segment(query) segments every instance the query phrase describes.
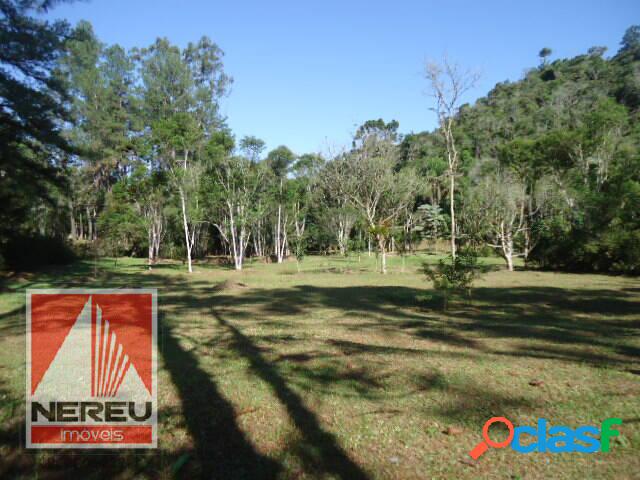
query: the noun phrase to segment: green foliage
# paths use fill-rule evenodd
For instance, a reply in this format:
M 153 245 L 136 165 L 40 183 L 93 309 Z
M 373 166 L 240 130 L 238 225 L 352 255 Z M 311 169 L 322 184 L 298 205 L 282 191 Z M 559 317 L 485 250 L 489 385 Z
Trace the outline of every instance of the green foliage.
M 369 227 L 368 232 L 372 237 L 381 237 L 385 239 L 389 238 L 391 231 L 391 226 L 389 222 L 383 222 L 379 224 Z
M 137 213 L 132 205 L 127 182 L 120 182 L 114 186 L 113 190 L 107 197 L 105 209 L 98 223 L 98 227 L 101 234 L 101 246 L 104 254 L 115 257 L 128 254 L 140 253 L 146 245 L 146 238 L 143 220 Z
M 65 40 L 71 36 L 67 22 L 58 21 L 51 23 L 29 15 L 38 11 L 47 10 L 56 2 L 42 2 L 31 0 L 1 0 L 0 5 L 0 109 L 0 206 L 0 243 L 19 230 L 28 230 L 27 222 L 34 208 L 45 202 L 54 209 L 65 185 L 61 162 L 73 150 L 60 131 L 62 123 L 71 119 L 66 105 L 69 99 L 64 83 L 55 73 L 56 65 L 63 53 Z
M 369 239 L 384 252 L 392 236 L 400 253 L 413 247 L 419 233 L 437 240 L 447 233 L 447 212 L 450 207 L 447 151 L 442 130 L 401 135 L 398 121 L 368 120 L 355 131 L 352 148 L 328 160 L 317 154 L 298 155 L 281 145 L 264 156 L 265 142 L 251 135 L 236 141 L 219 112 L 219 102 L 233 80 L 223 71 L 223 51 L 207 36 L 182 48 L 161 37 L 148 47 L 130 49 L 101 43 L 88 22 L 80 22 L 73 31 L 63 22 L 48 23 L 29 16 L 58 2 L 0 0 L 0 99 L 4 105 L 0 117 L 0 247 L 18 235 L 64 238 L 91 242 L 97 237 L 107 254 L 140 254 L 148 242 L 168 256 L 192 252 L 192 256 L 231 252 L 229 238 L 242 238 L 240 250 L 262 255 L 291 251 L 300 260 L 307 251 L 363 250 Z M 507 258 L 522 256 L 526 265 L 537 264 L 545 268 L 640 273 L 640 81 L 640 26 L 631 26 L 624 35 L 619 52 L 605 59 L 605 47 L 591 47 L 585 55 L 550 62 L 551 48 L 540 50 L 541 65 L 528 71 L 520 81 L 499 83 L 484 97 L 457 110 L 451 124 L 459 155 L 454 198 L 459 243 L 478 249 L 491 244 Z M 464 266 L 452 264 L 449 272 L 443 267 L 437 281 L 446 291 L 462 288 Z
M 422 224 L 419 229 L 423 237 L 432 239 L 436 241 L 441 238 L 447 227 L 447 221 L 448 217 L 444 214 L 442 208 L 438 205 L 425 204 L 418 206 L 417 210 L 420 214 L 420 220 Z
M 399 122 L 395 120 L 385 123 L 382 118 L 375 120 L 369 120 L 360 126 L 356 132 L 354 139 L 354 148 L 358 141 L 366 140 L 369 137 L 374 136 L 381 140 L 386 140 L 395 141 L 398 139 L 398 135 L 397 131 L 399 127 Z
M 241 150 L 251 161 L 255 162 L 259 161 L 260 157 L 266 146 L 265 142 L 261 139 L 254 136 L 246 136 L 241 139 L 239 146 Z
M 547 65 L 547 57 L 549 57 L 552 53 L 552 49 L 548 48 L 549 47 L 544 47 L 539 51 L 538 56 L 539 56 L 541 60 L 543 65 Z
M 480 276 L 481 272 L 478 266 L 478 259 L 477 255 L 474 251 L 467 249 L 460 250 L 454 259 L 451 255 L 444 259 L 440 259 L 437 264 L 433 266 L 425 262 L 423 265 L 423 272 L 432 283 L 434 289 L 443 295 L 444 309 L 446 310 L 450 296 L 455 293 L 464 292 L 470 295 L 471 289 L 474 281 Z
M 287 147 L 281 145 L 268 153 L 266 162 L 270 167 L 277 178 L 283 178 L 288 172 L 296 158 L 295 154 Z
M 485 200 L 490 201 L 501 185 L 490 179 L 496 174 L 484 170 L 488 159 L 496 158 L 514 182 L 521 183 L 524 189 L 518 201 L 522 223 L 516 220 L 513 232 L 514 248 L 528 260 L 546 268 L 589 271 L 637 272 L 640 253 L 636 241 L 639 224 L 634 211 L 634 184 L 638 181 L 640 137 L 637 125 L 640 112 L 640 85 L 637 81 L 638 57 L 637 27 L 631 27 L 627 32 L 617 55 L 607 60 L 602 57 L 604 50 L 598 47 L 590 49 L 589 54 L 545 64 L 549 51 L 540 52 L 544 66 L 529 71 L 521 81 L 501 83 L 473 106 L 462 109 L 458 121 L 458 134 L 463 142 L 467 168 L 461 183 L 461 195 L 465 200 L 461 213 L 467 235 L 477 232 L 488 242 L 489 233 L 474 221 L 475 212 L 488 212 L 486 202 L 474 206 L 470 191 L 483 182 L 487 182 Z M 421 155 L 427 157 L 437 150 L 431 147 Z M 498 227 L 506 215 L 496 219 Z
M 294 238 L 293 243 L 293 248 L 295 257 L 297 262 L 301 262 L 304 258 L 306 253 L 307 243 L 307 239 L 305 235 Z
M 623 53 L 629 51 L 636 51 L 640 50 L 640 25 L 633 25 L 626 30 L 621 42 L 621 52 Z
M 631 274 L 640 274 L 640 218 L 637 214 L 640 210 L 640 158 L 627 161 L 612 173 L 607 183 L 607 187 L 596 194 L 587 190 L 582 200 L 584 212 L 575 212 L 571 215 L 558 213 L 542 221 L 540 227 L 541 240 L 533 253 L 533 260 L 544 268 L 578 271 L 606 271 Z

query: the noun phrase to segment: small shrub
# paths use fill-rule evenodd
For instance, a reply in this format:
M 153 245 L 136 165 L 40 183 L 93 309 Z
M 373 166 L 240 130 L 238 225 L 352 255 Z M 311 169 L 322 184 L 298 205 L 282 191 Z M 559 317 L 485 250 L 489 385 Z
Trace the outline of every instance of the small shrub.
M 446 259 L 439 260 L 438 264 L 434 266 L 424 263 L 423 266 L 423 272 L 433 284 L 434 289 L 443 295 L 443 306 L 446 311 L 449 298 L 453 293 L 464 292 L 470 297 L 472 282 L 480 276 L 481 271 L 478 267 L 478 257 L 476 252 L 469 250 L 461 250 L 454 260 L 450 254 Z
M 96 241 L 77 240 L 70 243 L 70 247 L 75 255 L 79 258 L 91 258 L 95 256 L 96 245 Z

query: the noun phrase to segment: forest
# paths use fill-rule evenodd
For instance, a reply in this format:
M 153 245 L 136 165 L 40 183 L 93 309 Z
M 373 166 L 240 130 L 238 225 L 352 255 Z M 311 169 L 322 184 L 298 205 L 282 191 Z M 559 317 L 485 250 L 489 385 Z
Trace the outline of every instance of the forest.
M 146 257 L 151 267 L 160 258 L 179 259 L 190 272 L 194 260 L 220 255 L 240 270 L 246 257 L 261 257 L 274 262 L 316 254 L 374 251 L 382 256 L 380 270 L 384 272 L 386 254 L 413 251 L 421 242 L 442 240 L 460 248 L 471 248 L 502 257 L 510 271 L 519 256 L 526 265 L 548 269 L 638 274 L 640 265 L 640 26 L 628 27 L 617 52 L 608 55 L 604 47 L 595 46 L 575 58 L 550 60 L 552 49 L 542 48 L 539 64 L 528 69 L 521 80 L 502 82 L 472 104 L 462 103 L 464 91 L 476 80 L 476 74 L 447 60 L 425 66 L 425 85 L 434 95 L 432 104 L 440 122 L 436 130 L 403 134 L 397 121 L 367 120 L 354 132 L 352 146 L 320 152 L 292 152 L 285 144 L 265 153 L 265 142 L 256 136 L 235 137 L 220 114 L 219 101 L 230 93 L 234 79 L 224 70 L 224 53 L 213 40 L 205 36 L 181 49 L 165 38 L 132 50 L 100 42 L 87 21 L 72 27 L 64 22 L 46 23 L 28 16 L 36 2 L 2 1 L 2 108 L 0 244 L 3 268 L 16 269 L 85 255 Z

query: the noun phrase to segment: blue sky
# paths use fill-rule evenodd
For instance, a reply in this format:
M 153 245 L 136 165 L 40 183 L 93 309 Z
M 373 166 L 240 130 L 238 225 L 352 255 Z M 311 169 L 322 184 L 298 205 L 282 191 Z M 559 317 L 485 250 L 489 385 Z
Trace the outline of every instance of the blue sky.
M 625 29 L 632 24 L 640 24 L 640 4 L 638 0 L 598 1 L 402 1 L 299 1 L 113 0 L 94 0 L 57 7 L 47 16 L 68 19 L 72 24 L 81 19 L 90 20 L 102 42 L 122 44 L 126 48 L 149 45 L 157 36 L 165 36 L 181 47 L 205 34 L 210 37 L 225 51 L 225 70 L 235 79 L 231 94 L 222 101 L 222 110 L 237 138 L 249 134 L 265 139 L 269 149 L 284 143 L 298 153 L 324 151 L 327 147 L 347 144 L 357 125 L 372 118 L 397 119 L 403 133 L 432 129 L 436 123 L 422 74 L 425 59 L 438 59 L 444 54 L 466 67 L 479 70 L 483 76 L 468 97 L 469 102 L 486 94 L 497 81 L 520 79 L 525 69 L 537 65 L 537 53 L 544 45 L 553 49 L 552 59 L 577 55 L 596 45 L 608 46 L 610 55 L 615 53 Z

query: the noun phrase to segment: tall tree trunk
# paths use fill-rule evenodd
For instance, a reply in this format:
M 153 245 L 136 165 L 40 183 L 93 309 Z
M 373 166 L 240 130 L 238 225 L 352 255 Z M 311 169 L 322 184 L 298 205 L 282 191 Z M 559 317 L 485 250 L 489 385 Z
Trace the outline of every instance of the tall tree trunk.
M 282 231 L 282 246 L 280 258 L 280 263 L 282 263 L 283 259 L 289 255 L 289 247 L 286 229 L 285 227 L 286 221 L 286 215 L 283 220 Z
M 346 227 L 344 222 L 340 220 L 339 222 L 338 235 L 337 237 L 339 249 L 342 256 L 346 256 L 346 248 L 345 233 Z
M 148 235 L 148 269 L 151 270 L 153 262 L 154 254 L 155 239 L 154 238 L 153 227 L 149 230 Z
M 73 204 L 71 200 L 69 200 L 70 224 L 71 236 L 72 240 L 76 240 L 77 238 L 76 221 L 75 223 L 74 209 Z
M 91 215 L 90 212 L 89 206 L 86 206 L 86 212 L 88 228 L 88 240 L 92 241 L 93 239 L 93 220 Z
M 451 254 L 453 259 L 457 258 L 456 257 L 456 234 L 455 211 L 454 199 L 455 187 L 455 183 L 454 170 L 450 169 L 450 205 L 451 227 Z
M 94 227 L 94 240 L 97 240 L 98 238 L 98 227 L 97 222 L 95 222 Z M 93 209 L 92 214 L 94 221 L 96 217 L 96 209 L 94 205 Z
M 261 239 L 262 233 L 261 235 L 262 224 L 260 219 L 258 219 L 255 225 L 255 232 L 253 236 L 253 242 L 254 252 L 257 257 L 263 257 L 262 250 Z
M 153 258 L 153 262 L 157 263 L 159 256 L 159 250 L 164 228 L 163 221 L 162 212 L 159 206 L 155 212 L 154 219 L 154 235 Z
M 189 273 L 193 272 L 192 266 L 192 262 L 191 251 L 192 243 L 190 242 L 189 229 L 187 218 L 186 205 L 184 193 L 183 189 L 179 187 L 179 193 L 181 202 L 183 221 L 183 227 L 185 235 L 186 250 L 187 252 L 188 269 Z M 194 238 L 193 232 L 191 238 Z
M 275 242 L 275 252 L 277 260 L 277 263 L 282 263 L 281 246 L 281 206 L 282 205 L 278 204 L 278 212 L 276 229 Z
M 506 258 L 507 265 L 508 269 L 508 271 L 513 272 L 514 270 L 513 262 L 513 258 L 511 253 L 509 253 Z
M 381 254 L 381 271 L 382 275 L 387 273 L 386 262 L 386 253 L 385 238 L 381 235 L 378 234 L 377 237 Z
M 242 270 L 243 266 L 245 251 L 248 241 L 247 234 L 245 230 L 244 226 L 240 228 L 239 237 L 239 250 L 237 258 L 235 265 L 236 270 Z
M 234 207 L 230 204 L 228 204 L 229 212 L 229 220 L 231 236 L 231 249 L 234 261 L 234 268 L 238 271 L 242 270 L 244 246 L 243 244 L 244 240 L 244 228 L 241 228 L 239 232 L 236 229 L 234 211 Z
M 152 256 L 153 254 L 153 263 L 157 263 L 159 256 L 159 250 L 161 241 L 162 233 L 162 223 L 160 223 L 156 225 L 156 232 L 154 236 L 154 242 Z M 162 222 L 162 219 L 160 219 L 159 222 Z
M 504 222 L 501 222 L 501 240 L 503 255 L 507 264 L 508 271 L 512 272 L 514 270 L 513 259 L 514 250 L 513 249 L 513 239 L 512 234 L 510 230 L 505 230 Z

